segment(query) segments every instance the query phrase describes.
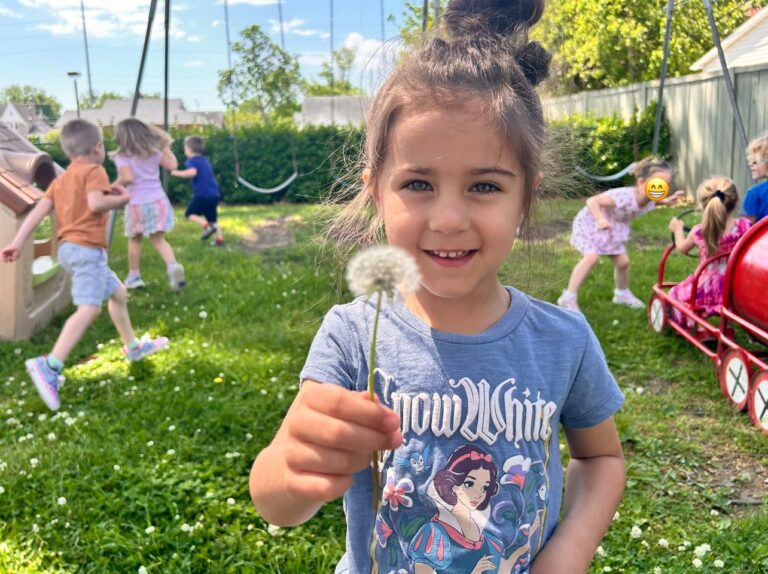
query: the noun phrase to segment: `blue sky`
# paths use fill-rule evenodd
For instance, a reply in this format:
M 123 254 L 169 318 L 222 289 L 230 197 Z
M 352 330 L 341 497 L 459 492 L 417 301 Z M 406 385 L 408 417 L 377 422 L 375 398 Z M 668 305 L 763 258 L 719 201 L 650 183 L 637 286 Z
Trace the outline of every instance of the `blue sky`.
M 13 84 L 26 84 L 41 88 L 61 101 L 65 109 L 74 109 L 74 85 L 66 72 L 77 71 L 83 73 L 77 84 L 81 94 L 87 91 L 85 53 L 79 0 L 0 0 L 0 88 Z M 216 92 L 217 72 L 227 67 L 223 1 L 219 0 L 171 0 L 170 97 L 181 97 L 188 109 L 219 110 L 224 107 Z M 84 0 L 93 91 L 132 92 L 136 79 L 150 5 L 150 0 Z M 286 50 L 299 57 L 304 77 L 313 77 L 329 57 L 329 0 L 283 0 Z M 360 85 L 370 84 L 371 62 L 381 44 L 380 0 L 334 0 L 334 47 L 351 46 L 359 50 L 352 81 Z M 279 44 L 278 0 L 229 0 L 230 29 L 233 42 L 240 30 L 257 23 Z M 163 51 L 164 1 L 159 0 L 142 88 L 146 92 L 163 91 Z M 384 0 L 385 12 L 400 21 L 405 0 Z M 397 23 L 386 22 L 386 36 L 390 39 L 397 34 Z

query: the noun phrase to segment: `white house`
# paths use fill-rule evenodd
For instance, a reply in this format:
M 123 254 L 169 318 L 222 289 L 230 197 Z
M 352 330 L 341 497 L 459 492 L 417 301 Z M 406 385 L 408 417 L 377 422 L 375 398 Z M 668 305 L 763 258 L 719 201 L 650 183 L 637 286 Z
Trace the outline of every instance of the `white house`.
M 224 112 L 212 112 L 190 111 L 185 108 L 181 99 L 168 99 L 168 120 L 169 126 L 182 127 L 212 125 L 219 127 L 224 126 Z M 80 117 L 87 119 L 103 127 L 113 126 L 123 119 L 130 117 L 132 99 L 107 99 L 102 107 L 97 109 L 81 109 Z M 137 107 L 136 117 L 147 123 L 161 127 L 164 123 L 164 100 L 160 98 L 140 98 Z M 77 118 L 77 112 L 73 110 L 66 110 L 56 123 L 55 127 L 59 128 L 72 119 Z
M 303 99 L 301 112 L 294 114 L 294 121 L 299 128 L 310 125 L 316 126 L 333 124 L 339 126 L 348 125 L 359 126 L 363 123 L 370 98 L 363 96 L 311 96 Z
M 48 132 L 51 128 L 46 119 L 39 111 L 38 107 L 32 104 L 5 103 L 7 104 L 0 104 L 0 120 L 24 137 L 32 135 L 42 135 Z
M 768 63 L 768 6 L 757 12 L 726 38 L 722 40 L 722 46 L 728 68 L 748 66 Z M 720 73 L 721 68 L 716 48 L 713 48 L 691 66 L 692 70 L 707 73 Z

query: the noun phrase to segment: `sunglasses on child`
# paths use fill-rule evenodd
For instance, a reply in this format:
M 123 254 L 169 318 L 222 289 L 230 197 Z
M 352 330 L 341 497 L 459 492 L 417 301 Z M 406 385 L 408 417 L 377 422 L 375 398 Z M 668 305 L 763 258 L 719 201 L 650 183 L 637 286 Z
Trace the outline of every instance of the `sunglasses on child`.
M 763 164 L 768 164 L 768 160 L 766 160 L 748 159 L 748 164 L 751 168 L 753 166 L 757 166 Z

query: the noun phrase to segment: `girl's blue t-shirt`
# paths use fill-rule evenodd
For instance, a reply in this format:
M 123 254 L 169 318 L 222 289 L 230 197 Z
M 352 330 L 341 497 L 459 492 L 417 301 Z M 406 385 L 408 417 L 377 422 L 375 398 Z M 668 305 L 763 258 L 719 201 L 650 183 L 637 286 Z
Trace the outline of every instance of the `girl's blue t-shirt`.
M 381 402 L 399 414 L 404 442 L 397 450 L 381 453 L 381 505 L 376 515 L 372 508 L 372 482 L 370 469 L 357 473 L 343 500 L 347 523 L 346 552 L 335 572 L 370 573 L 374 554 L 379 572 L 413 572 L 417 563 L 428 565 L 434 572 L 471 572 L 481 559 L 501 571 L 524 572 L 556 527 L 562 499 L 563 471 L 560 457 L 559 424 L 572 428 L 589 428 L 612 416 L 625 400 L 608 368 L 599 343 L 583 316 L 535 299 L 509 286 L 512 303 L 503 317 L 483 333 L 469 336 L 433 330 L 396 299 L 383 305 L 377 339 L 376 390 Z M 359 391 L 366 390 L 371 332 L 375 312 L 374 301 L 360 298 L 351 303 L 332 307 L 316 335 L 300 377 Z

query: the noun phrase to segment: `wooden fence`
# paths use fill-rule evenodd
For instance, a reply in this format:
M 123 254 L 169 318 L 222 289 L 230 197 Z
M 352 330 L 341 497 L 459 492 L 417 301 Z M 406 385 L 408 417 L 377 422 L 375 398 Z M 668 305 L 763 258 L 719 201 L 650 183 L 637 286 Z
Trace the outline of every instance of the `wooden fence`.
M 711 175 L 726 175 L 734 179 L 741 193 L 752 185 L 736 123 L 722 74 L 695 75 L 666 79 L 664 94 L 664 104 L 671 131 L 671 150 L 677 172 L 677 185 L 692 194 L 702 180 Z M 623 87 L 543 99 L 544 111 L 548 118 L 555 119 L 578 113 L 591 113 L 598 117 L 615 114 L 627 119 L 635 107 L 642 109 L 657 98 L 659 81 L 652 81 Z M 749 141 L 768 132 L 768 65 L 763 64 L 731 70 L 738 103 Z

